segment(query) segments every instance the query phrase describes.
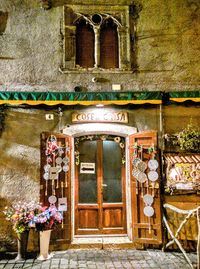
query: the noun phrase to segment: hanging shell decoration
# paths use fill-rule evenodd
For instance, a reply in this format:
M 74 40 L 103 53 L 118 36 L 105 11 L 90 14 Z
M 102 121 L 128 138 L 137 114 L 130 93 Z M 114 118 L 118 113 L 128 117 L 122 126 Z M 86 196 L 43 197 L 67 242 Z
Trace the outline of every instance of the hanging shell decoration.
M 75 153 L 75 164 L 78 166 L 80 163 L 80 154 L 78 150 L 76 150 Z
M 46 153 L 45 151 L 46 155 L 55 154 L 56 151 L 58 150 L 57 139 L 54 135 L 50 135 L 47 139 L 47 144 Z
M 121 139 L 120 137 L 115 137 L 114 140 L 116 143 L 120 143 Z

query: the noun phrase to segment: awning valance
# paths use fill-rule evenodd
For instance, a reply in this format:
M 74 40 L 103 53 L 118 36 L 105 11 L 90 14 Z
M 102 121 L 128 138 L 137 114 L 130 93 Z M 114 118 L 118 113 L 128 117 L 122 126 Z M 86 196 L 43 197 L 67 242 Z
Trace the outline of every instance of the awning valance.
M 23 92 L 5 91 L 0 93 L 0 104 L 20 105 L 24 104 L 33 105 L 38 105 L 42 104 L 51 105 L 95 105 L 100 103 L 106 105 L 116 105 L 139 104 L 160 104 L 167 99 L 174 102 L 182 102 L 189 101 L 200 102 L 200 91 L 182 91 L 162 92 L 158 91 L 124 92 L 47 92 Z
M 177 102 L 182 102 L 189 101 L 200 102 L 200 91 L 178 91 L 174 92 L 169 92 L 169 100 Z
M 115 105 L 138 104 L 143 104 L 147 103 L 152 104 L 162 104 L 162 99 L 161 92 L 156 91 L 154 92 L 100 92 L 102 93 L 96 92 L 9 92 L 0 92 L 0 104 L 7 104 L 20 105 L 24 104 L 33 105 L 38 105 L 42 104 L 51 105 L 95 105 L 100 103 L 106 105 L 115 104 Z

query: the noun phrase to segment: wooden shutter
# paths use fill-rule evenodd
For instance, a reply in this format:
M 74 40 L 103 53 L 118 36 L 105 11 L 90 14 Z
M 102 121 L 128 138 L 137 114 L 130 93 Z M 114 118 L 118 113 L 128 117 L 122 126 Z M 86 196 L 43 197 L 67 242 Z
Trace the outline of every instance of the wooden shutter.
M 119 66 L 119 62 L 118 43 L 118 38 L 117 27 L 112 21 L 107 24 L 106 24 L 101 28 L 100 37 L 100 67 L 105 68 L 118 68 Z
M 58 198 L 65 197 L 67 198 L 67 211 L 63 211 L 63 224 L 60 224 L 58 229 L 53 230 L 51 237 L 51 239 L 55 245 L 56 243 L 60 244 L 61 242 L 66 243 L 70 241 L 71 237 L 71 198 L 70 194 L 71 184 L 70 177 L 71 179 L 71 137 L 61 134 L 45 132 L 41 134 L 41 168 L 40 172 L 41 176 L 40 183 L 40 201 L 44 206 L 49 206 L 48 197 L 54 194 L 57 198 L 56 206 L 58 206 Z M 62 170 L 59 174 L 58 180 L 53 181 L 49 179 L 47 180 L 44 179 L 45 170 L 45 166 L 47 163 L 47 158 L 49 157 L 53 160 L 50 163 L 51 167 L 57 167 L 56 159 L 59 155 L 63 160 L 64 157 L 68 158 L 69 162 L 68 165 L 69 169 L 66 173 Z M 52 136 L 56 138 L 57 144 L 60 150 L 62 149 L 60 155 L 57 150 L 54 157 L 52 153 L 47 155 L 47 143 Z M 65 165 L 62 161 L 61 168 Z
M 139 183 L 137 179 L 132 174 L 133 170 L 135 167 L 133 163 L 134 158 L 135 154 L 135 149 L 137 145 L 140 150 L 142 145 L 142 153 L 138 151 L 138 157 L 139 157 L 148 164 L 148 161 L 153 158 L 153 154 L 149 153 L 151 148 L 157 146 L 157 131 L 149 131 L 130 135 L 129 139 L 130 161 L 130 176 L 131 180 L 132 202 L 132 214 L 133 236 L 133 241 L 137 243 L 148 244 L 162 244 L 162 236 L 161 213 L 160 190 L 160 179 L 159 166 L 157 169 L 159 176 L 158 180 L 153 184 L 149 179 L 144 183 Z M 144 195 L 148 193 L 154 197 L 152 206 L 154 210 L 154 216 L 150 217 L 145 216 L 144 212 L 144 208 L 146 205 L 143 199 Z M 149 170 L 148 166 L 144 174 L 148 175 Z M 155 158 L 158 162 L 158 154 L 156 151 Z
M 82 21 L 77 25 L 76 36 L 76 64 L 81 66 L 82 67 L 94 67 L 94 32 L 92 28 L 87 24 L 83 21 Z

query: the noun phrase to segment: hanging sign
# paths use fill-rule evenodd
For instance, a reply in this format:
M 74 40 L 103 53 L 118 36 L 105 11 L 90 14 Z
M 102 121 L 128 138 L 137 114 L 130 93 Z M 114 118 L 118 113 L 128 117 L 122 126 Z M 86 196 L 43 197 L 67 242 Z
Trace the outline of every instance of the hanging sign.
M 81 122 L 109 122 L 124 123 L 128 123 L 128 113 L 123 111 L 119 112 L 102 111 L 94 110 L 96 111 L 86 112 L 74 112 L 72 115 L 72 122 L 76 123 Z
M 51 167 L 50 170 L 49 179 L 52 180 L 58 180 L 60 169 L 60 167 Z
M 95 163 L 82 163 L 84 162 L 80 163 L 80 173 L 85 174 L 95 174 Z
M 67 198 L 65 197 L 61 197 L 63 198 L 58 198 L 58 210 L 61 211 L 67 211 Z

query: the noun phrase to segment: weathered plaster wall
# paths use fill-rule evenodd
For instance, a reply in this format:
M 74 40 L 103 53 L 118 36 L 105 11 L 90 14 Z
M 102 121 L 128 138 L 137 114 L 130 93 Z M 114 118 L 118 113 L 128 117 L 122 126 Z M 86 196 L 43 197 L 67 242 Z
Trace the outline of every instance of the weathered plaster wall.
M 4 126 L 0 141 L 0 224 L 0 250 L 1 252 L 2 245 L 6 242 L 6 247 L 10 247 L 8 243 L 9 239 L 12 243 L 14 237 L 14 233 L 11 233 L 12 230 L 10 222 L 6 221 L 3 212 L 4 207 L 16 201 L 24 201 L 28 202 L 33 201 L 39 201 L 40 177 L 40 134 L 45 131 L 52 132 L 57 132 L 67 126 L 72 124 L 71 119 L 71 113 L 80 109 L 84 111 L 88 110 L 91 108 L 71 107 L 63 107 L 63 115 L 61 120 L 59 121 L 58 108 L 47 108 L 41 107 L 25 108 L 10 107 L 4 110 Z M 159 129 L 159 125 L 157 117 L 159 112 L 158 106 L 150 106 L 149 109 L 145 108 L 137 107 L 133 111 L 128 107 L 116 108 L 119 110 L 125 110 L 129 112 L 129 125 L 135 127 L 139 130 Z M 29 248 L 33 250 L 37 247 L 37 236 L 32 235 L 36 240 L 29 240 L 31 244 Z M 45 113 L 50 113 L 54 114 L 54 120 L 50 121 L 45 119 Z M 104 108 L 106 109 L 113 110 L 113 108 Z M 4 238 L 7 233 L 8 239 Z
M 9 248 L 8 242 L 13 240 L 13 235 L 11 232 L 11 224 L 6 220 L 2 212 L 4 207 L 14 201 L 25 200 L 26 202 L 39 200 L 40 177 L 40 134 L 45 131 L 52 132 L 58 132 L 68 125 L 72 125 L 71 118 L 71 113 L 78 110 L 86 111 L 90 110 L 90 107 L 77 106 L 73 107 L 63 107 L 63 117 L 59 118 L 58 108 L 54 107 L 52 108 L 39 106 L 30 108 L 7 107 L 3 113 L 5 118 L 0 139 L 0 224 L 0 251 L 4 241 Z M 126 106 L 106 107 L 102 109 L 111 110 L 115 109 L 118 111 L 124 110 L 128 112 L 129 118 L 129 126 L 136 127 L 138 131 L 149 130 L 158 130 L 159 138 L 161 138 L 159 131 L 160 121 L 159 117 L 160 110 L 159 106 L 147 105 L 144 106 L 134 105 Z M 180 113 L 177 113 L 177 106 L 172 106 L 164 107 L 163 112 L 165 127 L 165 131 L 171 133 L 179 131 L 186 126 L 192 116 L 194 124 L 199 125 L 199 118 L 198 116 L 199 106 L 193 106 L 179 105 L 179 109 Z M 31 245 L 28 247 L 33 250 L 37 247 L 37 237 L 33 236 L 35 240 L 30 240 Z M 50 113 L 54 114 L 54 120 L 50 121 L 45 119 L 45 113 Z M 7 235 L 7 240 L 4 236 Z
M 177 133 L 181 131 L 192 121 L 192 124 L 198 128 L 200 126 L 200 122 L 199 111 L 200 107 L 199 103 L 194 106 L 187 104 L 182 104 L 178 105 L 172 105 L 164 107 L 163 111 L 163 115 L 164 121 L 163 126 L 166 134 L 167 133 L 172 134 Z
M 0 90 L 26 90 L 73 91 L 74 87 L 80 85 L 87 88 L 89 91 L 104 90 L 111 90 L 111 83 L 122 83 L 122 90 L 181 90 L 188 89 L 195 90 L 199 89 L 200 80 L 199 82 L 200 73 L 199 69 L 200 53 L 200 4 L 199 0 L 171 0 L 167 1 L 151 0 L 152 1 L 139 0 L 133 1 L 137 15 L 134 19 L 136 26 L 136 42 L 134 46 L 136 61 L 136 72 L 129 74 L 111 74 L 107 73 L 96 76 L 106 79 L 106 82 L 98 83 L 92 83 L 92 78 L 95 74 L 63 74 L 58 70 L 62 63 L 62 21 L 63 11 L 62 7 L 63 3 L 81 3 L 81 1 L 76 1 L 52 0 L 52 9 L 46 10 L 41 9 L 39 0 L 0 0 L 0 11 L 9 13 L 4 33 L 0 35 Z M 122 3 L 130 4 L 132 1 L 116 1 L 112 0 L 109 4 L 113 3 L 118 4 Z M 109 3 L 101 0 L 96 3 L 105 4 Z M 85 4 L 94 3 L 89 0 L 83 3 Z
M 44 120 L 44 111 L 40 111 L 39 109 L 28 109 L 26 110 L 18 108 L 11 108 L 4 110 L 5 121 L 3 125 L 4 129 L 1 135 L 0 142 L 0 221 L 0 251 L 7 247 L 7 248 L 16 247 L 16 245 L 11 242 L 15 242 L 14 237 L 17 237 L 12 232 L 11 223 L 6 221 L 3 212 L 4 207 L 16 201 L 24 201 L 28 202 L 33 201 L 39 201 L 39 196 L 40 164 L 40 134 L 42 130 L 55 130 L 56 120 L 52 122 Z M 34 242 L 31 239 L 30 242 Z

